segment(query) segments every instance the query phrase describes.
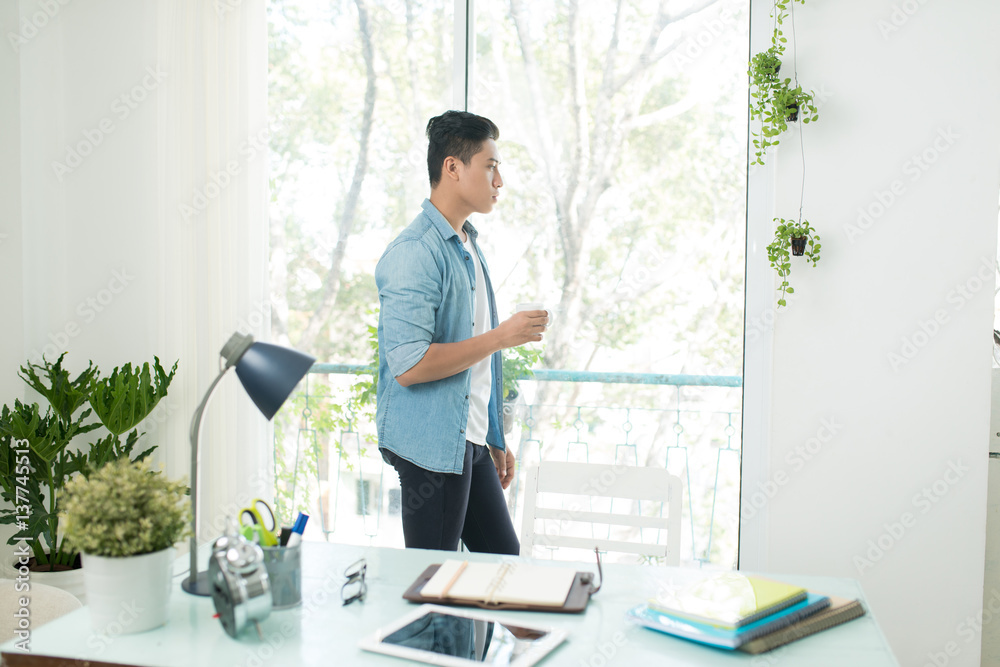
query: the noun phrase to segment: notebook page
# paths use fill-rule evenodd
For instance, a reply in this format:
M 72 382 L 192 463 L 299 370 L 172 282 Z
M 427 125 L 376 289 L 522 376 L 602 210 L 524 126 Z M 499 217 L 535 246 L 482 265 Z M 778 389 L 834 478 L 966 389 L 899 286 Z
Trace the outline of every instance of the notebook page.
M 492 591 L 500 580 L 507 569 L 507 564 L 498 562 L 469 562 L 458 578 L 448 591 L 446 597 L 456 599 L 486 601 Z
M 439 597 L 451 599 L 560 607 L 565 603 L 575 579 L 576 570 L 565 567 L 549 567 L 513 562 L 466 562 L 449 559 L 444 562 L 437 571 L 423 586 L 420 593 L 425 597 Z
M 491 601 L 505 603 L 560 607 L 564 605 L 568 597 L 576 575 L 575 569 L 564 567 L 550 567 L 534 565 L 526 563 L 511 563 L 511 567 L 500 583 Z
M 464 561 L 449 559 L 439 566 L 437 571 L 424 585 L 421 590 L 421 595 L 428 597 L 441 597 L 444 590 L 462 567 Z

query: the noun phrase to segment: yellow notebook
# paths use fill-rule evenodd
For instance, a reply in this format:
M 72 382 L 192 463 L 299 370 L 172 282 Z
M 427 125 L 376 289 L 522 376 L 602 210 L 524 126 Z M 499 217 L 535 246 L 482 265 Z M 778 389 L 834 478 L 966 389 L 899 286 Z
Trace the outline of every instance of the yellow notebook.
M 739 572 L 725 572 L 704 579 L 670 596 L 663 596 L 649 601 L 649 606 L 657 611 L 682 619 L 691 620 L 727 629 L 735 629 L 756 621 L 806 598 L 807 592 L 804 588 L 759 576 L 745 575 Z
M 420 594 L 425 597 L 459 600 L 472 600 L 490 603 L 525 604 L 543 606 L 562 607 L 566 601 L 577 572 L 571 568 L 538 566 L 526 563 L 504 562 L 497 563 L 450 560 L 444 562 L 437 571 L 422 587 Z

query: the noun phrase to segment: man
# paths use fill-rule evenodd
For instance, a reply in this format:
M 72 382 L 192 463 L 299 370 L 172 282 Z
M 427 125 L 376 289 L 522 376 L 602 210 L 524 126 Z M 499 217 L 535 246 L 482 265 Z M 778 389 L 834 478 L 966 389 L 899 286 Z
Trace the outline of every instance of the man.
M 466 220 L 471 213 L 491 213 L 503 184 L 499 171 L 498 130 L 493 121 L 467 112 L 449 111 L 428 121 L 428 165 L 431 193 L 420 214 L 385 250 L 374 272 L 380 301 L 379 336 L 379 374 L 376 418 L 380 450 L 385 461 L 396 469 L 401 483 L 403 532 L 406 547 L 457 550 L 460 538 L 469 550 L 516 555 L 520 547 L 502 494 L 513 479 L 515 457 L 505 443 L 502 424 L 501 349 L 541 340 L 548 320 L 545 310 L 525 311 L 499 323 L 488 268 L 477 243 L 478 231 Z

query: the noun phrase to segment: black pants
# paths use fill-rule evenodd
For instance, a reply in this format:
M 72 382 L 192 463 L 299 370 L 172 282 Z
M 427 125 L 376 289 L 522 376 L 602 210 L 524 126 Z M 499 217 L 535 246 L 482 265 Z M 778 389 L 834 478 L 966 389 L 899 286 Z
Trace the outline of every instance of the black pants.
M 457 551 L 460 537 L 470 551 L 514 555 L 519 555 L 519 544 L 505 500 L 496 469 L 486 446 L 473 444 L 467 441 L 462 475 L 431 472 L 385 450 L 386 458 L 398 473 L 401 487 L 401 509 L 405 547 Z

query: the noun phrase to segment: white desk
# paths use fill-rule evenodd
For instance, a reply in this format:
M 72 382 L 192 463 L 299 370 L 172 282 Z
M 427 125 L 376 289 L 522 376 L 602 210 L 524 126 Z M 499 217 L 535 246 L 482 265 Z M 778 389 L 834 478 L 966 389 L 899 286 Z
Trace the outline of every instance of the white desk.
M 171 598 L 170 620 L 164 627 L 144 633 L 111 637 L 92 634 L 86 606 L 31 632 L 31 654 L 133 665 L 163 666 L 362 665 L 402 666 L 402 660 L 358 650 L 356 641 L 415 607 L 400 596 L 428 564 L 443 562 L 443 552 L 350 546 L 309 542 L 303 549 L 303 605 L 294 609 L 274 612 L 261 625 L 263 642 L 252 629 L 242 634 L 239 641 L 229 638 L 215 618 L 211 599 L 193 597 L 180 590 L 180 576 Z M 898 665 L 872 613 L 759 656 L 710 648 L 635 626 L 624 620 L 625 610 L 643 601 L 662 585 L 679 585 L 706 575 L 698 570 L 609 564 L 604 567 L 604 583 L 583 614 L 496 612 L 502 616 L 567 628 L 570 639 L 539 664 L 602 667 L 606 665 L 711 665 L 843 667 Z M 363 555 L 367 560 L 368 599 L 343 607 L 339 595 L 345 567 Z M 855 580 L 820 577 L 781 576 L 785 580 L 828 594 L 849 598 L 864 598 L 859 584 Z M 0 647 L 7 665 L 60 664 L 54 661 L 30 661 L 9 642 Z M 499 556 L 463 553 L 471 560 L 491 560 Z M 577 565 L 580 570 L 597 570 L 594 563 Z

